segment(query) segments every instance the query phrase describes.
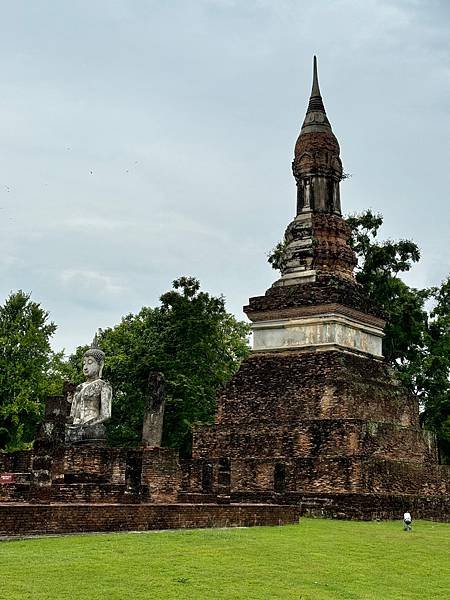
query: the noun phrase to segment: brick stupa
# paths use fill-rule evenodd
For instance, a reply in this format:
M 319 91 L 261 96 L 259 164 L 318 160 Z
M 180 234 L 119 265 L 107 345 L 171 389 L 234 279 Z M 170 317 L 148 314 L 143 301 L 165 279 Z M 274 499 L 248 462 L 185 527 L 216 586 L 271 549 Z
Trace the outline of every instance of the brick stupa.
M 295 219 L 287 226 L 280 278 L 263 296 L 252 297 L 244 310 L 252 322 L 254 350 L 219 398 L 215 426 L 199 428 L 194 436 L 193 459 L 204 462 L 203 492 L 207 486 L 216 493 L 228 493 L 232 501 L 269 501 L 300 502 L 306 507 L 323 507 L 322 514 L 393 516 L 405 506 L 421 506 L 420 497 L 444 500 L 449 484 L 448 468 L 438 466 L 434 437 L 420 428 L 418 401 L 395 378 L 382 356 L 383 316 L 354 279 L 355 255 L 348 243 L 350 231 L 341 214 L 340 185 L 343 175 L 339 145 L 326 114 L 319 87 L 316 61 L 314 57 L 313 83 L 308 108 L 295 148 L 293 171 L 297 186 L 297 207 Z

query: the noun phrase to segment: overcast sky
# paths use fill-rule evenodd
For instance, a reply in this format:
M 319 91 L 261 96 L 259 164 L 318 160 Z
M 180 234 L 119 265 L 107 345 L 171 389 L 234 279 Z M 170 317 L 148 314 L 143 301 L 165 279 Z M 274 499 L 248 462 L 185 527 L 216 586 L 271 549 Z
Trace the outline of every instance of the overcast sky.
M 266 253 L 279 241 L 295 210 L 295 184 L 291 172 L 293 149 L 305 112 L 311 86 L 312 54 L 318 54 L 320 87 L 329 119 L 340 143 L 344 169 L 353 175 L 341 185 L 343 211 L 348 213 L 371 208 L 384 214 L 384 237 L 414 239 L 422 248 L 422 261 L 407 278 L 415 287 L 437 284 L 449 273 L 450 187 L 449 133 L 450 65 L 450 2 L 446 0 L 308 0 L 75 0 L 71 2 L 36 0 L 2 0 L 0 46 L 0 303 L 12 290 L 23 289 L 44 306 L 58 327 L 53 346 L 69 351 L 91 340 L 96 329 L 116 324 L 124 314 L 154 305 L 180 274 L 197 276 L 205 290 L 226 296 L 227 308 L 239 316 L 249 296 L 262 294 L 277 277 L 266 262 Z

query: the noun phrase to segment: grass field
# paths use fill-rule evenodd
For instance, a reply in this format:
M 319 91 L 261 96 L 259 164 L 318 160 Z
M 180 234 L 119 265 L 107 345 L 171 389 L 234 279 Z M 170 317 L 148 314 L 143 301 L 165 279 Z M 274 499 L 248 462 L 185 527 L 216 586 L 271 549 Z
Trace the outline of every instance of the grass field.
M 54 537 L 0 542 L 0 599 L 66 600 L 187 599 L 290 599 L 303 600 L 342 599 L 411 600 L 450 599 L 450 525 L 422 521 L 416 522 L 412 533 L 404 533 L 400 522 L 355 522 L 302 519 L 300 525 L 268 528 L 225 529 Z

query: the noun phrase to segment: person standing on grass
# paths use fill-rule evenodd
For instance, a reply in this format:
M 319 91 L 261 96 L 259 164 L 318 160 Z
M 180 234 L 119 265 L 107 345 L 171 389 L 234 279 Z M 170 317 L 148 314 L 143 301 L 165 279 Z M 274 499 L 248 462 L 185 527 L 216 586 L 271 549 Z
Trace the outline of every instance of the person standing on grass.
M 410 513 L 409 512 L 405 512 L 403 517 L 404 525 L 404 531 L 411 531 L 412 529 L 412 525 L 411 527 L 412 522 L 412 518 Z

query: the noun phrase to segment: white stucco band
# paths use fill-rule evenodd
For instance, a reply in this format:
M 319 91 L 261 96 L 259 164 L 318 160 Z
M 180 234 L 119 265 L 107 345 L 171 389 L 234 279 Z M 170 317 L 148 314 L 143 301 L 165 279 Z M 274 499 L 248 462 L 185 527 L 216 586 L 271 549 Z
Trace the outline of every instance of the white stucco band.
M 330 350 L 340 348 L 362 352 L 380 358 L 382 357 L 382 339 L 384 335 L 382 329 L 362 322 L 344 315 L 331 313 L 312 317 L 300 317 L 285 319 L 255 322 L 252 326 L 253 334 L 253 351 L 267 351 L 297 349 L 307 349 Z

